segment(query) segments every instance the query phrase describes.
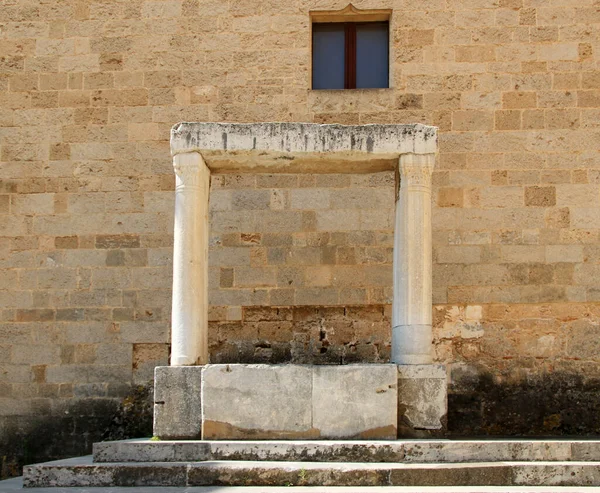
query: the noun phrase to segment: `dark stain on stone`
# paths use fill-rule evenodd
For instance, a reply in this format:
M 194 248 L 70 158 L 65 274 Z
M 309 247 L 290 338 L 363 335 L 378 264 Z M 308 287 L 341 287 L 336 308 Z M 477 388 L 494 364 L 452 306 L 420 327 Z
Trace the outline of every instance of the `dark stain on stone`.
M 90 454 L 94 442 L 152 436 L 153 386 L 151 382 L 147 385 L 133 388 L 123 397 L 124 393 L 129 389 L 119 386 L 109 390 L 109 396 L 77 399 L 66 402 L 61 413 L 35 416 L 5 416 L 0 422 L 3 431 L 0 435 L 0 479 L 20 475 L 24 465 Z
M 383 305 L 350 305 L 346 307 L 319 306 L 277 307 L 244 307 L 244 321 L 234 322 L 210 322 L 210 333 L 215 334 L 235 333 L 256 334 L 245 338 L 238 337 L 234 340 L 210 340 L 211 361 L 215 363 L 271 363 L 319 364 L 380 363 L 389 362 L 390 346 L 390 335 L 389 328 L 391 321 Z M 258 338 L 258 328 L 263 322 L 282 324 L 277 339 Z M 324 347 L 321 330 L 325 329 L 327 345 Z M 329 332 L 328 328 L 332 323 L 336 330 Z M 369 329 L 364 328 L 365 320 L 369 320 Z M 260 347 L 269 342 L 270 348 Z M 357 339 L 362 330 L 363 335 Z
M 448 403 L 448 431 L 450 436 L 504 436 L 541 437 L 600 436 L 600 379 L 578 374 L 565 372 L 550 372 L 533 376 L 519 383 L 499 383 L 495 375 L 482 369 L 477 376 L 457 382 L 449 388 Z
M 204 440 L 211 439 L 302 439 L 318 439 L 321 435 L 319 430 L 315 428 L 311 428 L 303 431 L 294 431 L 250 429 L 237 427 L 229 423 L 204 419 L 202 427 L 202 437 Z
M 146 486 L 167 485 L 175 487 L 179 487 L 186 486 L 187 480 L 187 466 L 183 464 L 170 464 L 167 466 L 157 467 L 150 464 L 148 465 L 129 465 L 126 467 L 115 467 L 114 474 L 112 481 L 113 484 L 125 487 Z
M 332 447 L 323 448 L 289 447 L 283 455 L 278 456 L 278 460 L 308 462 L 354 462 L 377 463 L 390 463 L 401 462 L 406 456 L 404 445 L 379 445 L 375 447 L 371 444 L 353 443 L 349 444 L 342 441 Z M 245 449 L 232 450 L 215 448 L 205 460 L 234 460 L 259 461 L 264 459 L 264 455 L 259 452 L 261 448 L 249 446 Z
M 392 440 L 397 438 L 397 430 L 396 426 L 389 425 L 387 426 L 379 427 L 366 430 L 360 433 L 354 438 L 361 439 L 388 439 Z
M 513 484 L 513 471 L 511 467 L 507 465 L 495 465 L 472 466 L 467 469 L 447 468 L 433 468 L 395 469 L 390 472 L 389 486 L 467 486 L 471 485 L 490 486 L 507 486 Z
M 227 132 L 223 132 L 222 135 L 223 150 L 227 150 L 227 148 L 228 142 L 227 144 L 228 137 Z
M 374 148 L 374 141 L 372 136 L 368 136 L 367 139 L 366 143 L 367 147 L 367 151 L 368 153 L 372 153 Z

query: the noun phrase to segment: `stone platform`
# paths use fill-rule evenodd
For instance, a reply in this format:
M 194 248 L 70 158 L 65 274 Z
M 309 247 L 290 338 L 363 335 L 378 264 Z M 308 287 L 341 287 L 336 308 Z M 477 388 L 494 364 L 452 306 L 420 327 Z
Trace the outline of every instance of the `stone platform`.
M 416 429 L 440 429 L 446 413 L 446 368 L 439 365 L 366 364 L 335 366 L 229 364 L 220 365 L 156 367 L 155 375 L 154 435 L 162 439 L 393 439 L 398 437 L 399 422 L 404 429 L 407 424 Z
M 544 486 L 600 486 L 600 441 L 537 441 L 533 440 L 489 441 L 414 440 L 376 441 L 172 441 L 131 440 L 96 444 L 93 456 L 26 466 L 24 470 L 24 487 L 78 487 L 161 486 L 165 487 L 218 486 L 359 486 L 363 487 L 388 486 Z

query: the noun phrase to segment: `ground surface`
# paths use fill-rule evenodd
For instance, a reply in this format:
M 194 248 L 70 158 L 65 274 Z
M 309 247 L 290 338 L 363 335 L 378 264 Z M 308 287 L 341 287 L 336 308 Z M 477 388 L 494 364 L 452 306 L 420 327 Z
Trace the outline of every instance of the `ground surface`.
M 322 491 L 329 493 L 465 493 L 590 493 L 599 491 L 597 487 L 321 487 L 221 487 L 217 486 L 203 487 L 134 487 L 130 488 L 122 487 L 98 488 L 39 488 L 23 489 L 21 477 L 0 481 L 0 493 L 26 492 L 37 493 L 158 493 L 256 493 L 262 492 L 273 493 L 318 493 Z

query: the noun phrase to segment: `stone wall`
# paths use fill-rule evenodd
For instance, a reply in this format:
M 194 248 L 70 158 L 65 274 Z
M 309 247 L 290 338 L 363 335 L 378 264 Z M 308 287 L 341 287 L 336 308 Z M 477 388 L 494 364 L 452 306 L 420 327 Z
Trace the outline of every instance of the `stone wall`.
M 356 0 L 357 8 L 392 8 L 391 90 L 310 91 L 309 9 L 343 9 L 345 1 L 98 0 L 7 1 L 0 7 L 0 429 L 4 474 L 13 463 L 85 452 L 133 386 L 151 379 L 153 365 L 166 363 L 168 354 L 173 197 L 174 182 L 168 144 L 169 128 L 178 121 L 300 121 L 350 124 L 419 122 L 440 126 L 440 153 L 434 178 L 434 304 L 437 359 L 451 368 L 450 429 L 457 433 L 598 433 L 593 392 L 600 372 L 595 342 L 600 331 L 598 275 L 600 271 L 599 157 L 600 73 L 597 68 L 600 12 L 594 0 Z M 211 273 L 212 356 L 220 361 L 253 360 L 385 361 L 389 348 L 385 324 L 389 324 L 392 176 L 384 174 L 367 176 L 226 176 L 213 178 Z M 568 397 L 579 400 L 576 416 L 568 407 Z

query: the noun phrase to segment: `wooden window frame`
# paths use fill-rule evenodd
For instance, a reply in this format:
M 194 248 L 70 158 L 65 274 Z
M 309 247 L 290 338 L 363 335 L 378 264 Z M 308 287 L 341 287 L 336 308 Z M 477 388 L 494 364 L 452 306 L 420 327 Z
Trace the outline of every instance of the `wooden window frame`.
M 315 24 L 323 24 L 330 23 L 344 26 L 345 43 L 344 60 L 344 89 L 356 89 L 357 46 L 356 35 L 356 24 L 379 23 L 386 23 L 388 31 L 388 38 L 390 30 L 391 9 L 358 9 L 351 4 L 343 9 L 336 11 L 310 11 L 311 26 Z M 314 56 L 313 52 L 314 48 L 311 38 L 311 57 Z M 388 56 L 388 68 L 390 58 Z M 388 88 L 391 86 L 388 81 Z

